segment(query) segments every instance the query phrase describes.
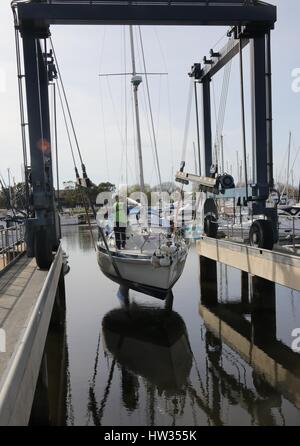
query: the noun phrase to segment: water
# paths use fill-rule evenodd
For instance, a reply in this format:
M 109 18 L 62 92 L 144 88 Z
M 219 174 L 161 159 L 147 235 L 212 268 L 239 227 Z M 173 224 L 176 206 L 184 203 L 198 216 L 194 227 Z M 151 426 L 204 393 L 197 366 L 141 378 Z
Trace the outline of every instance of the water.
M 291 350 L 291 331 L 300 325 L 300 294 L 258 279 L 242 278 L 241 272 L 218 265 L 218 282 L 213 262 L 207 262 L 201 266 L 201 288 L 199 261 L 195 248 L 191 249 L 183 275 L 174 288 L 173 309 L 164 309 L 164 302 L 130 291 L 129 305 L 116 284 L 104 277 L 97 265 L 96 257 L 88 230 L 80 227 L 66 227 L 63 231 L 63 247 L 69 255 L 70 272 L 66 277 L 66 348 L 63 387 L 61 392 L 64 407 L 62 424 L 75 425 L 145 426 L 242 425 L 300 425 L 300 355 Z

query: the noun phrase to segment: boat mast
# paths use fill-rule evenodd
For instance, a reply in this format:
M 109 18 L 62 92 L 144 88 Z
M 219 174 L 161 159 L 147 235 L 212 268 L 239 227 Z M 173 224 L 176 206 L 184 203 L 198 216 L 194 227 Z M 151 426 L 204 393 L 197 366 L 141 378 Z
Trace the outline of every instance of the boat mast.
M 131 82 L 133 86 L 133 90 L 135 110 L 136 123 L 137 139 L 137 144 L 139 164 L 140 186 L 141 192 L 145 191 L 144 177 L 143 164 L 142 147 L 141 143 L 140 120 L 139 114 L 138 93 L 138 88 L 142 81 L 142 77 L 137 75 L 136 72 L 135 55 L 134 46 L 133 29 L 132 25 L 129 26 L 130 34 L 131 53 L 132 63 L 132 77 Z

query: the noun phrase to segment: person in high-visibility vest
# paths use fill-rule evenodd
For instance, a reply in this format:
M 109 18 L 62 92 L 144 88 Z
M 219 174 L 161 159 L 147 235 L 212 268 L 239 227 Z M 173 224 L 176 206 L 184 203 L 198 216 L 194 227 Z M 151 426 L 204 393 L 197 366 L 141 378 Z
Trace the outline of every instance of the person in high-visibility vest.
M 115 202 L 113 206 L 114 214 L 114 229 L 116 244 L 117 249 L 125 248 L 126 246 L 126 238 L 127 216 L 127 204 L 123 202 L 120 202 L 119 197 L 120 196 L 116 195 L 115 200 Z

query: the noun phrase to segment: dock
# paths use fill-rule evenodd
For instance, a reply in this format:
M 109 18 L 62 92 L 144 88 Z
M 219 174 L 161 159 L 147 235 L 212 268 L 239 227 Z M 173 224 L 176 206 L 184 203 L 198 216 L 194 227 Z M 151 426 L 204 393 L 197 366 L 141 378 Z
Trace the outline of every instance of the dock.
M 5 352 L 0 353 L 0 425 L 28 425 L 35 393 L 47 335 L 54 303 L 57 292 L 62 271 L 63 258 L 61 246 L 57 252 L 49 271 L 37 269 L 35 259 L 22 256 L 11 266 L 2 271 L 0 277 L 0 327 L 5 333 L 6 341 Z
M 197 243 L 197 250 L 199 255 L 216 261 L 238 269 L 245 272 L 298 291 L 300 291 L 300 257 L 287 252 L 283 252 L 279 247 L 271 251 L 252 247 L 248 245 L 231 241 L 202 237 Z
M 272 37 L 277 19 L 277 7 L 262 1 L 248 2 L 242 0 L 203 2 L 174 0 L 170 2 L 140 0 L 136 2 L 99 0 L 57 1 L 12 2 L 14 25 L 25 187 L 21 230 L 6 227 L 0 235 L 0 426 L 21 426 L 42 424 L 50 420 L 49 424 L 58 425 L 65 412 L 68 353 L 63 311 L 59 315 L 59 308 L 65 311 L 64 290 L 64 255 L 61 245 L 61 231 L 59 189 L 59 147 L 57 135 L 57 92 L 64 91 L 60 100 L 76 174 L 76 183 L 89 206 L 95 200 L 88 190 L 94 183 L 89 179 L 78 142 L 56 52 L 51 38 L 51 26 L 79 25 L 84 26 L 130 25 L 132 45 L 132 74 L 131 83 L 133 87 L 139 167 L 141 190 L 145 188 L 144 181 L 137 90 L 146 73 L 137 73 L 135 68 L 132 26 L 222 26 L 229 30 L 226 45 L 219 48 L 220 39 L 200 61 L 197 54 L 190 73 L 194 89 L 197 120 L 198 160 L 195 153 L 196 175 L 185 173 L 185 155 L 176 177 L 183 186 L 193 182 L 198 187 L 191 190 L 205 193 L 201 219 L 206 236 L 197 241 L 197 252 L 200 258 L 200 298 L 199 311 L 208 335 L 205 341 L 207 363 L 217 371 L 211 381 L 207 380 L 208 398 L 201 400 L 195 390 L 190 387 L 191 397 L 216 425 L 222 423 L 220 402 L 225 393 L 219 373 L 222 363 L 222 342 L 234 350 L 253 369 L 259 394 L 259 382 L 277 389 L 300 410 L 300 373 L 297 354 L 276 338 L 276 284 L 300 292 L 300 249 L 296 250 L 294 233 L 292 252 L 276 244 L 279 239 L 278 208 L 280 193 L 274 195 L 274 174 L 272 76 Z M 237 153 L 238 179 L 225 172 L 223 148 L 224 121 L 231 71 L 225 72 L 221 93 L 215 145 L 213 139 L 213 79 L 238 55 L 239 65 L 244 171 L 240 170 L 239 149 Z M 243 207 L 247 207 L 252 218 L 248 243 L 263 247 L 256 248 L 245 243 L 215 238 L 220 236 L 218 200 L 224 203 L 228 199 L 235 210 L 239 208 L 241 228 L 243 220 Z M 98 409 L 96 396 L 89 390 L 88 411 L 93 404 L 100 424 L 115 369 L 121 368 L 123 399 L 132 398 L 141 381 L 146 379 L 137 367 L 137 379 L 120 366 L 121 362 L 115 354 L 103 400 Z M 222 304 L 218 300 L 218 262 L 242 271 L 240 302 Z M 249 391 L 242 393 L 240 383 L 231 386 L 232 378 L 224 375 L 229 383 L 228 402 L 234 393 L 240 390 L 242 407 L 248 397 L 246 409 L 251 415 L 261 407 Z M 148 385 L 151 392 L 151 426 L 155 426 L 155 386 Z M 95 386 L 102 331 L 98 324 L 99 334 L 93 381 Z M 253 168 L 248 170 L 247 135 L 251 129 L 252 136 L 250 152 Z M 183 393 L 176 393 L 174 398 L 167 396 L 179 413 Z M 82 171 L 82 179 L 77 168 L 72 146 L 73 139 L 76 144 Z M 174 216 L 185 203 L 182 190 L 176 209 L 173 199 Z M 244 82 L 244 63 L 249 64 L 249 81 Z M 201 89 L 201 114 L 198 113 L 197 88 Z M 252 114 L 248 117 L 245 101 L 249 96 Z M 218 389 L 219 395 L 213 395 L 211 410 L 209 392 Z M 141 404 L 134 401 L 127 408 L 133 411 Z M 133 383 L 129 392 L 125 385 L 126 378 Z M 20 207 L 12 203 L 9 181 L 9 206 Z M 191 381 L 187 375 L 184 384 L 188 389 Z M 47 355 L 51 350 L 53 355 L 47 366 Z M 199 116 L 201 116 L 202 139 L 199 132 Z M 188 126 L 186 121 L 185 138 L 188 142 Z M 82 338 L 76 348 L 84 349 Z M 56 325 L 57 333 L 51 332 L 51 327 Z M 286 171 L 289 178 L 290 160 Z M 253 289 L 249 298 L 249 283 Z M 156 167 L 160 178 L 158 158 Z M 289 191 L 289 181 L 287 177 L 287 196 Z M 234 211 L 234 225 L 238 216 Z M 69 123 L 72 130 L 71 139 L 69 133 Z M 180 359 L 174 365 L 185 362 Z M 152 122 L 154 143 L 155 130 Z M 191 349 L 187 338 L 185 344 Z

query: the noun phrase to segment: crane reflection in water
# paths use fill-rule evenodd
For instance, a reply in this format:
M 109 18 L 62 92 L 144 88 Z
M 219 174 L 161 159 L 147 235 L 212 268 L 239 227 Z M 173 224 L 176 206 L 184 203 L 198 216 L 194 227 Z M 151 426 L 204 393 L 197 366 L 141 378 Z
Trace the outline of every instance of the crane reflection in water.
M 300 355 L 291 350 L 289 335 L 291 327 L 299 326 L 299 294 L 284 288 L 201 258 L 200 269 L 196 250 L 191 250 L 185 273 L 176 289 L 176 299 L 173 307 L 171 295 L 164 308 L 162 302 L 132 291 L 129 297 L 126 289 L 120 288 L 116 299 L 117 289 L 114 283 L 100 278 L 95 263 L 93 247 L 90 242 L 85 252 L 89 281 L 94 280 L 98 287 L 91 288 L 91 297 L 84 316 L 90 318 L 90 324 L 78 324 L 78 318 L 82 316 L 82 300 L 72 298 L 87 290 L 80 274 L 82 267 L 82 259 L 80 249 L 72 247 L 70 254 L 72 269 L 67 278 L 69 314 L 68 325 L 68 345 L 70 349 L 70 374 L 72 389 L 73 422 L 68 415 L 66 424 L 120 426 L 143 425 L 147 426 L 156 425 L 300 425 Z M 78 355 L 78 337 L 82 339 Z M 99 288 L 103 291 L 99 299 Z
M 179 425 L 188 413 L 194 424 L 222 425 L 228 423 L 224 411 L 226 406 L 241 408 L 249 415 L 253 425 L 273 425 L 286 423 L 283 407 L 286 396 L 299 408 L 300 358 L 276 339 L 275 284 L 254 278 L 251 303 L 242 292 L 242 302 L 224 303 L 218 301 L 218 280 L 208 280 L 214 269 L 208 273 L 202 264 L 202 271 L 206 273 L 206 279 L 201 289 L 201 300 L 199 311 L 204 321 L 202 336 L 206 357 L 198 359 L 198 365 L 191 349 L 186 326 L 181 316 L 172 309 L 173 295 L 169 296 L 164 307 L 144 306 L 129 298 L 128 289 L 120 287 L 118 296 L 121 306 L 110 311 L 103 317 L 102 330 L 104 348 L 109 365 L 109 371 L 106 386 L 101 398 L 97 398 L 96 380 L 98 371 L 99 339 L 93 376 L 90 382 L 88 409 L 95 425 L 102 425 L 116 369 L 120 375 L 122 406 L 131 414 L 138 412 L 142 403 L 146 402 L 147 424 L 151 426 L 164 424 Z M 285 374 L 285 378 L 275 383 L 275 374 L 281 372 Z M 251 313 L 251 323 L 242 315 Z

